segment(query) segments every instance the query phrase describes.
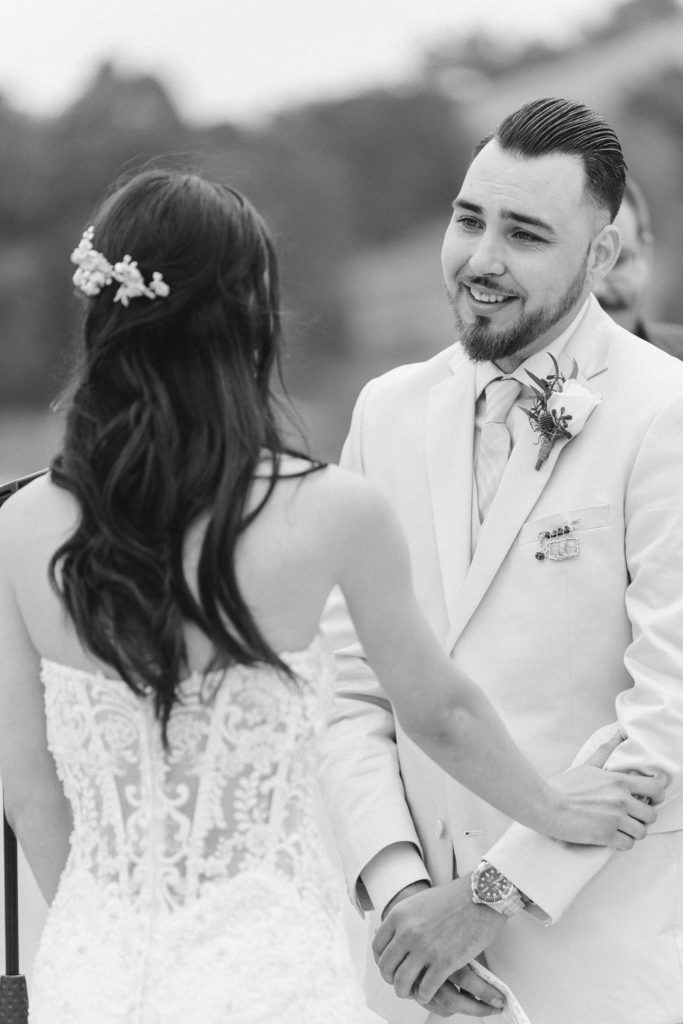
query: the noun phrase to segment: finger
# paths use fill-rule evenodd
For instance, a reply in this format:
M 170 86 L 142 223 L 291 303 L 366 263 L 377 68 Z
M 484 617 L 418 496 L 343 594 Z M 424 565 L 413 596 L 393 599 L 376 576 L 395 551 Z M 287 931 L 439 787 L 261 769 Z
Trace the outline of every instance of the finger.
M 614 842 L 610 843 L 609 845 L 618 850 L 630 850 L 635 844 L 635 840 L 624 832 L 618 831 Z
M 464 990 L 455 995 L 451 1005 L 450 1014 L 454 1013 L 467 1014 L 474 1017 L 484 1017 L 501 1013 L 503 1011 L 484 1002 L 480 1002 L 466 993 Z M 427 1008 L 431 1010 L 434 1003 L 430 1003 Z
M 636 841 L 641 840 L 646 837 L 648 830 L 646 826 L 640 821 L 632 817 L 627 817 L 624 821 L 620 823 L 619 831 L 631 837 Z
M 416 993 L 416 997 L 420 1003 L 424 1005 L 431 1002 L 438 991 L 448 978 L 449 970 L 447 966 L 436 964 L 428 966 L 424 974 L 421 979 Z
M 451 974 L 444 985 L 449 983 L 454 987 L 472 996 L 497 1008 L 502 1009 L 504 1005 L 504 997 L 500 991 L 478 976 L 468 965 Z M 424 1004 L 436 998 L 437 992 L 442 990 L 444 986 L 439 985 L 434 993 L 430 995 L 433 979 L 438 977 L 438 972 L 431 967 L 425 973 L 418 987 L 417 995 L 418 1001 Z
M 634 818 L 646 825 L 651 825 L 656 821 L 658 814 L 657 810 L 648 803 L 644 802 L 641 798 L 633 797 L 629 802 L 627 809 L 629 817 Z
M 628 779 L 628 787 L 633 796 L 649 800 L 654 804 L 661 803 L 664 798 L 668 781 L 668 776 L 663 772 L 658 771 L 653 775 L 629 774 Z
M 383 952 L 376 960 L 377 965 L 383 978 L 388 984 L 393 985 L 396 972 L 401 964 L 409 953 L 409 951 L 403 948 L 398 942 L 392 941 Z
M 412 953 L 407 955 L 395 971 L 393 983 L 396 994 L 402 998 L 409 998 L 412 994 L 418 980 L 425 970 L 425 965 L 423 960 L 417 955 Z
M 505 1005 L 505 999 L 501 991 L 479 976 L 470 966 L 466 966 L 450 976 L 449 980 L 465 991 L 479 1000 L 501 1008 Z
M 454 995 L 452 1002 L 450 1000 L 447 1005 L 437 1002 L 436 998 L 428 1004 L 424 1005 L 424 1009 L 428 1010 L 432 1015 L 440 1017 L 451 1017 L 453 1014 L 465 1012 L 462 1008 L 462 998 L 458 992 L 453 988 Z M 503 1011 L 494 1008 L 482 1003 L 478 1005 L 485 1010 L 482 1012 L 475 1012 L 474 1016 L 484 1016 L 497 1015 Z
M 387 917 L 378 928 L 373 939 L 372 944 L 373 955 L 376 963 L 378 963 L 380 957 L 393 938 L 395 931 L 395 927 L 390 917 Z
M 457 1011 L 459 998 L 460 994 L 459 989 L 448 980 L 437 990 L 433 999 L 428 1003 L 422 1003 L 416 996 L 416 1000 L 433 1014 L 441 1016 L 449 1016 L 453 1014 Z
M 424 1007 L 428 1012 L 434 1016 L 443 1017 L 449 1017 L 454 1011 L 450 1011 L 444 1010 L 439 1006 L 433 1002 Z
M 602 768 L 608 758 L 621 743 L 624 738 L 618 729 L 611 738 L 599 745 L 596 749 L 584 763 Z

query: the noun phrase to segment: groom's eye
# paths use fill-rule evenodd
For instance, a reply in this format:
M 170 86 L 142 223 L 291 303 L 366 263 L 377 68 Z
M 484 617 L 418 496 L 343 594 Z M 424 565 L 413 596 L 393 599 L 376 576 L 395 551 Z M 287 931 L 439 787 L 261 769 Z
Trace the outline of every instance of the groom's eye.
M 480 222 L 475 218 L 467 216 L 460 216 L 457 221 L 461 226 L 467 230 L 476 230 L 480 226 Z
M 513 237 L 520 241 L 539 242 L 545 242 L 545 240 L 539 236 L 524 230 L 518 230 L 514 232 Z

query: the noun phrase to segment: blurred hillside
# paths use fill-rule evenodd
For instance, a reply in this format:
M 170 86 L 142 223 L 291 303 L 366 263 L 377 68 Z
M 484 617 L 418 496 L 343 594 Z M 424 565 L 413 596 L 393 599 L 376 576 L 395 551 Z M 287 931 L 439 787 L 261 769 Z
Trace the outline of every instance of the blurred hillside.
M 85 95 L 58 119 L 40 122 L 0 105 L 0 315 L 3 371 L 0 377 L 0 401 L 45 403 L 63 378 L 64 358 L 78 307 L 72 295 L 69 254 L 106 188 L 119 175 L 153 162 L 193 169 L 229 181 L 246 192 L 266 216 L 278 240 L 284 268 L 288 330 L 299 366 L 291 374 L 298 380 L 312 364 L 344 351 L 348 345 L 346 298 L 342 285 L 343 269 L 357 250 L 394 239 L 444 208 L 465 159 L 459 130 L 453 131 L 452 106 L 447 98 L 414 86 L 403 94 L 373 93 L 342 102 L 284 113 L 263 129 L 250 131 L 226 125 L 197 129 L 181 122 L 161 83 L 148 76 L 123 77 L 110 65 L 103 65 Z
M 284 267 L 286 325 L 289 344 L 285 378 L 303 414 L 316 454 L 336 458 L 357 390 L 367 378 L 399 362 L 425 357 L 451 342 L 450 316 L 443 294 L 439 258 L 441 239 L 473 143 L 518 104 L 538 95 L 565 95 L 596 107 L 612 121 L 621 136 L 631 170 L 651 199 L 657 243 L 657 267 L 650 306 L 653 315 L 683 320 L 683 175 L 683 12 L 675 0 L 634 0 L 619 7 L 609 21 L 559 50 L 538 43 L 516 51 L 488 34 L 443 41 L 425 57 L 421 75 L 401 90 L 368 92 L 339 102 L 318 103 L 283 112 L 267 124 L 250 130 L 223 123 L 203 129 L 183 122 L 162 83 L 148 75 L 126 76 L 104 63 L 83 96 L 57 118 L 37 120 L 0 103 L 0 403 L 0 477 L 37 467 L 57 445 L 59 425 L 29 418 L 26 408 L 45 410 L 63 382 L 78 306 L 72 294 L 70 253 L 104 191 L 117 176 L 152 162 L 198 170 L 242 188 L 265 214 L 276 236 Z

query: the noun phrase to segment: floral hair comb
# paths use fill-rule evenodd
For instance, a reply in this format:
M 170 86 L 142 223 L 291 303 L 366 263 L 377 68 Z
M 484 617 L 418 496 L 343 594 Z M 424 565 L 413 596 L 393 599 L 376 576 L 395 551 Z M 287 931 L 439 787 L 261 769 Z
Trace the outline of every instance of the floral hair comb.
M 119 301 L 127 307 L 131 298 L 144 297 L 151 299 L 168 296 L 171 290 L 159 272 L 154 272 L 150 281 L 146 283 L 135 261 L 125 254 L 122 260 L 112 265 L 103 254 L 97 251 L 93 246 L 94 227 L 90 226 L 83 234 L 78 246 L 71 254 L 71 261 L 78 267 L 73 276 L 73 284 L 90 297 L 98 295 L 102 289 L 114 281 L 118 282 L 119 287 L 114 297 L 114 302 Z

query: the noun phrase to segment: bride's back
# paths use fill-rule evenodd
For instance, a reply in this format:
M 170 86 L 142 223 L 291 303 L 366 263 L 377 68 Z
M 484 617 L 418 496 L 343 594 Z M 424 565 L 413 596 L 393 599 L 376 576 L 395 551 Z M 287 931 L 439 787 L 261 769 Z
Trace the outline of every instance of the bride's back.
M 339 532 L 334 525 L 339 514 L 336 499 L 344 488 L 346 474 L 332 466 L 310 472 L 312 466 L 302 459 L 284 458 L 280 478 L 262 510 L 244 532 L 234 553 L 238 587 L 263 637 L 275 652 L 303 650 L 314 639 L 323 606 L 333 584 L 338 557 Z M 15 585 L 18 604 L 36 650 L 46 659 L 85 670 L 97 669 L 112 677 L 118 675 L 111 665 L 103 664 L 84 646 L 49 579 L 49 564 L 55 553 L 76 528 L 81 510 L 72 495 L 53 484 L 46 474 L 12 498 L 16 555 Z M 210 641 L 193 623 L 184 623 L 189 671 L 202 672 L 215 652 Z M 191 589 L 196 592 L 197 562 L 207 523 L 205 516 L 190 528 L 185 539 L 185 574 Z M 261 502 L 266 490 L 270 459 L 261 462 L 262 473 L 254 479 L 246 511 Z
M 14 497 L 3 517 L 15 540 L 14 579 L 20 611 L 40 658 L 48 742 L 73 813 L 71 848 L 36 961 L 37 984 L 32 1001 L 37 1018 L 59 1022 L 107 1019 L 165 1021 L 222 1020 L 244 1005 L 262 1013 L 264 1021 L 281 1012 L 283 1021 L 314 1019 L 309 980 L 313 970 L 321 993 L 338 992 L 339 1007 L 329 1018 L 340 1023 L 356 1019 L 352 994 L 342 980 L 351 976 L 339 907 L 344 895 L 318 830 L 315 793 L 316 743 L 330 709 L 334 668 L 331 655 L 316 636 L 317 622 L 339 558 L 332 535 L 346 475 L 332 467 L 305 476 L 282 479 L 240 542 L 236 556 L 238 583 L 261 631 L 294 675 L 291 679 L 270 664 L 234 665 L 208 673 L 202 672 L 212 647 L 195 627 L 187 626 L 190 671 L 180 684 L 164 737 L 150 695 L 138 695 L 82 645 L 48 579 L 49 560 L 79 519 L 75 500 L 45 477 Z M 198 523 L 186 540 L 186 571 L 192 583 L 204 524 Z M 309 468 L 302 461 L 284 460 L 283 474 Z M 75 962 L 84 981 L 77 992 L 69 979 Z M 264 481 L 255 480 L 249 503 L 258 503 Z M 287 1010 L 281 1009 L 278 985 L 287 989 Z M 203 977 L 200 993 L 190 980 Z M 266 964 L 271 981 L 264 987 Z

